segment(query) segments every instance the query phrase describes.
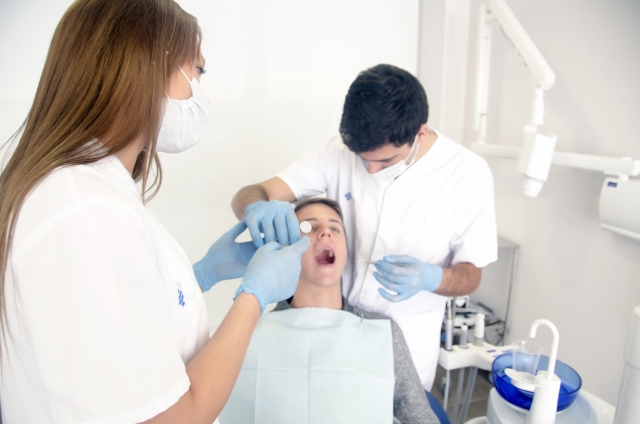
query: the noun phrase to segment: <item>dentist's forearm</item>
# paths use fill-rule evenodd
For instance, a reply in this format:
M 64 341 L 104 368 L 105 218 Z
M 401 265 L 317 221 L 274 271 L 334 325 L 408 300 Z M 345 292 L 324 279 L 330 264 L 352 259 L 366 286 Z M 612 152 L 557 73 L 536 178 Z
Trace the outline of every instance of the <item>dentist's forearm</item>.
M 244 218 L 247 206 L 258 201 L 264 201 L 277 200 L 289 202 L 295 202 L 297 199 L 290 187 L 284 181 L 278 177 L 274 177 L 261 183 L 244 187 L 235 195 L 232 201 L 232 209 L 235 215 L 239 220 Z
M 246 207 L 251 204 L 262 200 L 267 201 L 269 200 L 267 192 L 261 184 L 256 184 L 254 185 L 247 186 L 239 190 L 232 200 L 231 206 L 236 218 L 240 220 L 244 218 Z
M 462 296 L 472 294 L 479 286 L 481 277 L 482 269 L 476 267 L 470 263 L 460 263 L 447 268 L 443 268 L 443 276 L 441 284 L 435 293 L 445 296 Z

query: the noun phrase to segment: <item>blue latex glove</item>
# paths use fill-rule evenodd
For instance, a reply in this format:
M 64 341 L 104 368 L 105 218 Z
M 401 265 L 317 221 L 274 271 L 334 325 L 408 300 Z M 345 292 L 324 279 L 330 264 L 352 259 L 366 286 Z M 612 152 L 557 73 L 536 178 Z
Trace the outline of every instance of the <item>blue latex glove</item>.
M 301 256 L 308 249 L 310 242 L 309 237 L 304 237 L 296 243 L 283 247 L 274 241 L 259 248 L 250 262 L 234 299 L 243 291 L 255 295 L 259 301 L 263 314 L 268 304 L 287 299 L 293 295 L 296 289 L 301 269 Z
M 398 256 L 385 256 L 383 259 L 376 262 L 375 266 L 378 271 L 373 274 L 377 281 L 387 289 L 398 294 L 393 295 L 381 288 L 379 288 L 380 295 L 391 302 L 399 302 L 408 299 L 417 293 L 422 290 L 433 292 L 440 286 L 443 275 L 443 270 L 441 266 L 428 264 L 424 263 L 413 257 L 406 255 Z
M 260 247 L 266 243 L 277 241 L 280 245 L 284 246 L 289 243 L 293 244 L 300 240 L 300 232 L 299 223 L 295 213 L 290 203 L 276 200 L 270 201 L 258 201 L 247 206 L 245 212 L 245 218 L 252 240 L 256 247 Z M 264 242 L 263 239 L 260 233 L 264 233 Z
M 257 249 L 252 242 L 247 242 L 239 243 L 234 240 L 248 227 L 243 219 L 215 242 L 210 248 L 204 258 L 193 265 L 193 269 L 197 282 L 204 291 L 208 291 L 213 286 L 220 281 L 225 280 L 239 278 L 243 276 L 250 261 Z

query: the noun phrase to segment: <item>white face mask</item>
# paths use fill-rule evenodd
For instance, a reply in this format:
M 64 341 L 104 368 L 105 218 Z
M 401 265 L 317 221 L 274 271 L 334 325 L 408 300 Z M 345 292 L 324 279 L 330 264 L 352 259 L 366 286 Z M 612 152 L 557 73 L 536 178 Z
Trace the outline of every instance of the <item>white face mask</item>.
M 415 161 L 419 150 L 420 142 L 417 141 L 417 135 L 412 147 L 406 159 L 405 160 L 401 160 L 397 163 L 381 170 L 370 175 L 378 181 L 382 181 L 390 179 L 394 179 L 398 177 L 408 169 Z M 363 163 L 366 169 L 368 163 L 363 159 Z
M 192 97 L 185 100 L 179 100 L 167 98 L 165 112 L 158 136 L 156 148 L 157 152 L 174 153 L 178 153 L 186 150 L 197 144 L 207 128 L 208 120 L 207 110 L 209 103 L 197 79 L 193 77 L 190 82 L 187 76 L 181 68 L 179 68 L 182 73 L 190 84 L 192 93 Z

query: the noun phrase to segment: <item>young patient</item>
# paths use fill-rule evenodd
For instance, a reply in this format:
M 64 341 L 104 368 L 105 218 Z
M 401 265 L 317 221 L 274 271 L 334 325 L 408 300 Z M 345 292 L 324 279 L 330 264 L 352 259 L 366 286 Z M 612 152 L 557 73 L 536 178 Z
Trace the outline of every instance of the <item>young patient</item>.
M 440 423 L 430 407 L 400 328 L 394 322 L 383 316 L 357 310 L 346 303 L 342 297 L 340 284 L 342 272 L 347 262 L 348 254 L 341 210 L 339 204 L 329 199 L 313 198 L 297 204 L 296 214 L 300 222 L 307 221 L 313 226 L 307 235 L 311 241 L 309 249 L 302 255 L 302 268 L 297 288 L 292 298 L 279 303 L 269 316 L 283 318 L 273 314 L 289 314 L 288 310 L 303 308 L 320 308 L 353 313 L 362 320 L 371 320 L 378 325 L 385 325 L 380 320 L 390 321 L 391 336 L 386 339 L 391 344 L 392 354 L 394 383 L 390 380 L 393 391 L 393 424 L 422 423 Z M 261 401 L 250 398 L 260 391 L 259 387 L 267 387 L 255 371 L 257 360 L 250 360 L 265 349 L 261 341 L 266 337 L 280 340 L 280 333 L 285 330 L 270 330 L 259 327 L 255 332 L 239 378 L 229 403 L 225 409 L 234 411 L 224 411 L 220 417 L 221 424 L 247 422 L 247 418 L 239 419 L 238 410 L 254 408 L 253 417 L 255 422 L 271 422 L 275 423 L 292 422 L 318 422 L 311 417 L 298 417 L 288 421 L 285 416 L 290 408 L 282 406 L 282 399 L 291 395 L 287 392 L 279 393 L 280 386 L 272 381 L 268 388 L 261 391 Z M 358 344 L 354 341 L 356 361 L 365 361 L 371 357 L 371 352 L 361 352 Z M 282 348 L 285 354 L 295 356 L 296 343 Z M 258 402 L 275 406 L 266 409 L 270 418 L 257 411 L 265 407 L 255 406 Z M 295 327 L 295 323 L 290 324 L 298 331 L 314 332 L 318 330 Z M 359 398 L 355 390 L 347 395 L 343 402 L 350 402 L 349 396 Z M 251 380 L 251 390 L 241 389 L 247 380 Z M 349 338 L 342 338 L 340 343 L 349 343 Z M 328 403 L 327 408 L 333 407 Z M 308 415 L 314 414 L 309 410 Z

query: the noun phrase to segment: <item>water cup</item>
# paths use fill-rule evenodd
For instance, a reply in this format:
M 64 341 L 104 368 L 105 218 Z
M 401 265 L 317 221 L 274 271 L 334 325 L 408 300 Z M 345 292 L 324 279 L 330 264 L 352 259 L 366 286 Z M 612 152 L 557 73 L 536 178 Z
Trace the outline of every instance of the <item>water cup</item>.
M 540 357 L 543 350 L 542 346 L 535 342 L 523 340 L 513 342 L 512 346 L 513 348 L 513 370 L 520 373 L 522 377 L 533 382 L 535 377 Z

